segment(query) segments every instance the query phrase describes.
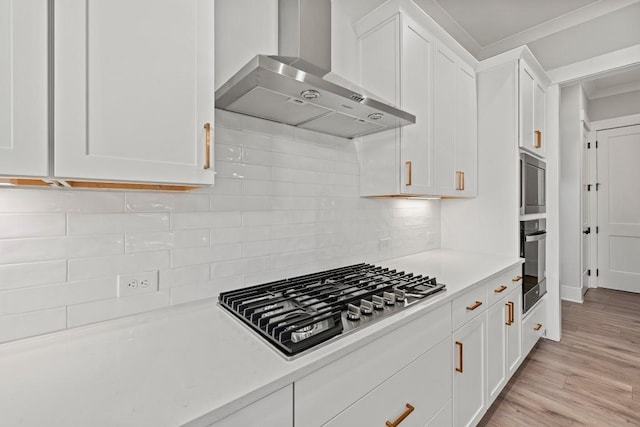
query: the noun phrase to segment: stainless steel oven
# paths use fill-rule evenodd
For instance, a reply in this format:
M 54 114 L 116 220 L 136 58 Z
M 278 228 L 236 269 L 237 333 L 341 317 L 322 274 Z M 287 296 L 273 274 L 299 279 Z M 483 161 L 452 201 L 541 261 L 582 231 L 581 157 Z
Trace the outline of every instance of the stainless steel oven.
M 523 266 L 523 312 L 527 312 L 546 292 L 546 219 L 535 219 L 535 220 L 520 221 L 521 241 L 521 257 L 525 259 Z
M 520 153 L 520 183 L 521 187 L 520 210 L 520 214 L 546 213 L 546 163 L 543 161 L 525 153 Z

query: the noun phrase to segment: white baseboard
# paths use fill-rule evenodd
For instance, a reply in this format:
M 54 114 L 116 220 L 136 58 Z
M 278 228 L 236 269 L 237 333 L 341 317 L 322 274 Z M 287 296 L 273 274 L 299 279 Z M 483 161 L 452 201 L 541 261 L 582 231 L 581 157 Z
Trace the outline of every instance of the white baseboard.
M 581 287 L 577 287 L 561 285 L 560 288 L 560 294 L 561 300 L 571 301 L 572 302 L 583 303 L 583 293 Z

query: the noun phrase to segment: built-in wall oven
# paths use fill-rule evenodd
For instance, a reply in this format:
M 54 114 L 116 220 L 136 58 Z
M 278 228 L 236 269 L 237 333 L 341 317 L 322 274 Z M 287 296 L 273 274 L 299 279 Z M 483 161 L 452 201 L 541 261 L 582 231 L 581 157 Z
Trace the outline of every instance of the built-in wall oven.
M 525 153 L 520 153 L 520 181 L 521 187 L 520 212 L 522 215 L 544 213 L 546 212 L 546 194 L 545 190 L 546 182 L 546 163 L 543 161 Z
M 546 267 L 545 263 L 546 255 L 546 219 L 535 219 L 520 222 L 521 250 L 521 257 L 525 259 L 523 266 L 523 312 L 527 312 L 546 292 Z

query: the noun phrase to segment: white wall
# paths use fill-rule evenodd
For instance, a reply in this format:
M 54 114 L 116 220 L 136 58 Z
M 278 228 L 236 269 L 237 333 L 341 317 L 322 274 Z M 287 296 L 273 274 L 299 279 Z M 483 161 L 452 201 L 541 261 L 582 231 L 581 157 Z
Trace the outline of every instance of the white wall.
M 640 114 L 640 90 L 630 92 L 589 100 L 588 114 L 591 121 L 594 121 L 637 114 Z
M 221 291 L 352 263 L 377 260 L 440 247 L 440 200 L 377 200 L 360 198 L 358 156 L 355 142 L 218 110 L 216 115 L 215 154 L 216 183 L 214 188 L 185 193 L 0 188 L 0 342 L 12 340 L 216 296 Z M 159 276 L 159 289 L 153 293 L 119 298 L 117 294 L 117 274 L 152 271 Z M 392 249 L 379 251 L 379 238 L 392 238 Z
M 581 246 L 582 229 L 581 210 L 582 137 L 582 124 L 580 120 L 580 114 L 585 98 L 582 88 L 578 83 L 561 89 L 560 104 L 560 236 L 560 280 L 561 298 L 576 301 L 582 301 Z

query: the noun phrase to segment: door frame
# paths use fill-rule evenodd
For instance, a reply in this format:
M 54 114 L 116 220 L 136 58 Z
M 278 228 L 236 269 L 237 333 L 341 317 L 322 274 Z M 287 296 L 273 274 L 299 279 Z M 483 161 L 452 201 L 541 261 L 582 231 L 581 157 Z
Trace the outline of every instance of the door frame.
M 587 280 L 587 284 L 581 283 L 581 290 L 582 296 L 586 293 L 589 288 L 597 287 L 596 273 L 597 265 L 597 238 L 596 234 L 597 226 L 597 193 L 595 190 L 595 185 L 597 177 L 597 171 L 596 169 L 597 161 L 595 145 L 596 137 L 596 132 L 593 128 L 583 109 L 580 114 L 581 118 L 582 130 L 581 135 L 583 139 L 581 143 L 582 147 L 581 154 L 580 181 L 580 232 L 583 233 L 583 226 L 584 210 L 585 204 L 583 199 L 587 196 L 586 208 L 588 217 L 586 226 L 591 229 L 591 233 L 587 236 L 589 248 L 589 256 L 586 267 L 583 262 L 584 258 L 584 234 L 581 234 L 580 255 L 580 268 L 581 281 L 584 269 L 590 269 L 591 273 Z M 590 185 L 593 191 L 584 192 L 585 188 Z M 588 175 L 583 174 L 585 169 L 588 171 Z
M 596 141 L 596 132 L 601 131 L 618 128 L 640 125 L 640 114 L 623 116 L 591 122 L 591 132 L 593 136 L 592 140 Z M 599 269 L 598 260 L 598 253 L 597 234 L 592 233 L 591 259 L 592 273 L 595 267 L 596 274 L 591 276 L 590 287 L 598 288 L 598 274 Z M 599 223 L 598 214 L 598 205 L 599 201 L 598 194 L 596 190 L 594 199 L 590 204 L 590 212 L 593 225 L 592 230 L 597 228 Z M 593 182 L 597 183 L 597 145 L 594 151 L 594 158 L 595 166 L 592 170 L 595 175 L 593 175 Z

